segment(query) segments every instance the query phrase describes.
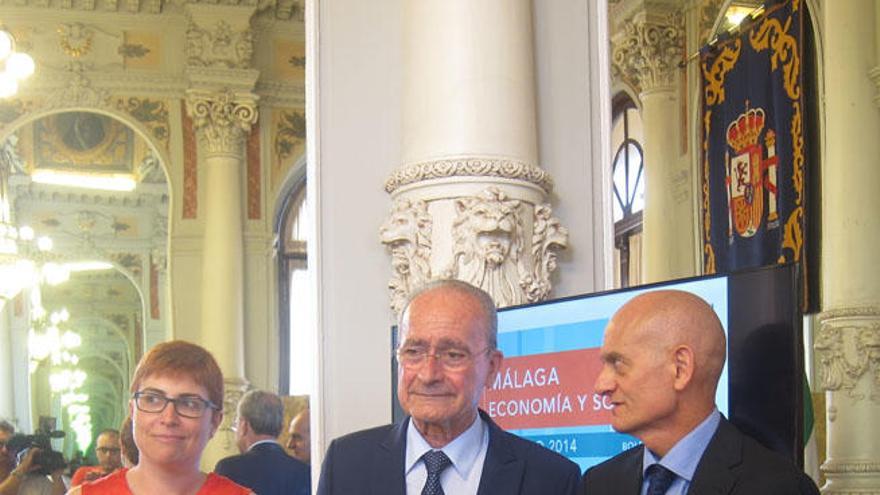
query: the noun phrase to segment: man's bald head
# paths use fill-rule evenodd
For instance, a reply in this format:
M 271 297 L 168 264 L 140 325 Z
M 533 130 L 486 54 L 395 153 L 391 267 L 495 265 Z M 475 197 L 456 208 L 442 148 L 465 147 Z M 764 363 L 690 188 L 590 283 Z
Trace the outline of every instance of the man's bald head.
M 721 323 L 712 307 L 701 298 L 689 292 L 677 290 L 658 290 L 639 295 L 627 302 L 612 318 L 612 324 L 624 326 L 638 335 L 640 340 L 653 348 L 655 352 L 668 352 L 676 346 L 685 345 L 693 349 L 695 357 L 695 368 L 694 385 L 706 386 L 710 398 L 714 400 L 715 391 L 726 357 L 726 337 Z
M 606 396 L 613 406 L 612 424 L 615 429 L 638 437 L 654 452 L 661 455 L 714 410 L 715 390 L 724 364 L 726 351 L 725 336 L 720 322 L 711 307 L 697 296 L 684 291 L 662 290 L 641 294 L 623 305 L 611 319 L 606 329 L 601 353 L 603 366 L 595 385 L 596 392 Z

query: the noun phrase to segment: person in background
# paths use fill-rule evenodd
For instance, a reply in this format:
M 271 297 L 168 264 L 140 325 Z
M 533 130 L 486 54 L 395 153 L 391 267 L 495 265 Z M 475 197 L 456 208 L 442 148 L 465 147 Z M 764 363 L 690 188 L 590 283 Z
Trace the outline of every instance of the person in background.
M 287 447 L 292 453 L 293 457 L 308 465 L 311 457 L 310 430 L 310 414 L 308 406 L 292 419 L 288 429 L 289 437 Z
M 135 495 L 178 494 L 213 495 L 247 495 L 253 492 L 215 473 L 206 474 L 200 471 L 199 466 L 204 448 L 220 426 L 223 417 L 222 408 L 224 388 L 222 372 L 212 355 L 200 346 L 182 341 L 172 341 L 158 344 L 143 356 L 132 377 L 129 413 L 132 418 L 133 436 L 139 451 L 139 463 L 130 469 L 122 468 L 110 475 L 74 488 L 68 493 L 72 495 Z
M 236 433 L 237 447 L 242 454 L 221 459 L 215 467 L 215 472 L 225 476 L 261 495 L 308 495 L 310 491 L 310 471 L 308 466 L 288 455 L 276 440 L 284 425 L 284 406 L 280 398 L 274 393 L 257 390 L 246 392 L 237 406 Z
M 810 478 L 785 457 L 764 447 L 741 432 L 721 415 L 715 405 L 716 388 L 725 362 L 726 340 L 722 326 L 711 306 L 693 293 L 673 290 L 661 290 L 642 294 L 629 301 L 614 314 L 606 328 L 601 353 L 602 367 L 594 388 L 612 404 L 612 426 L 616 431 L 633 435 L 644 443 L 586 471 L 582 485 L 583 493 L 591 495 L 668 495 L 699 494 L 758 495 L 819 494 Z
M 398 400 L 409 416 L 400 423 L 349 434 L 333 441 L 327 451 L 322 467 L 318 490 L 319 495 L 383 494 L 388 495 L 446 494 L 451 495 L 568 495 L 576 493 L 581 471 L 575 463 L 533 442 L 503 431 L 478 405 L 484 390 L 491 385 L 501 366 L 503 355 L 497 348 L 497 318 L 494 302 L 484 291 L 458 280 L 441 280 L 429 284 L 415 293 L 402 312 L 398 329 Z
M 120 427 L 120 445 L 123 465 L 127 468 L 130 468 L 138 464 L 138 460 L 139 454 L 137 446 L 134 442 L 131 416 L 129 415 L 124 419 L 122 424 Z
M 15 431 L 14 426 L 6 420 L 0 419 L 0 482 L 5 481 L 12 472 L 15 467 L 15 459 L 7 446 L 7 442 L 13 435 Z
M 95 442 L 96 446 L 95 451 L 98 462 L 98 466 L 84 466 L 79 468 L 74 474 L 71 480 L 71 487 L 80 486 L 83 482 L 94 480 L 107 475 L 122 467 L 120 443 L 120 435 L 118 431 L 113 429 L 104 429 L 97 437 Z

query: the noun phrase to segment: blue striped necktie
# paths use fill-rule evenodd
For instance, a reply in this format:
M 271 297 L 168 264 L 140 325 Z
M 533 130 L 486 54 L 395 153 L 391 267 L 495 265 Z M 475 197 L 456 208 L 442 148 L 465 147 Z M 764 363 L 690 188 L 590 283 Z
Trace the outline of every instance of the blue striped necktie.
M 659 464 L 654 464 L 649 466 L 646 472 L 646 478 L 649 483 L 647 493 L 647 495 L 664 495 L 676 478 L 676 474 L 667 468 Z

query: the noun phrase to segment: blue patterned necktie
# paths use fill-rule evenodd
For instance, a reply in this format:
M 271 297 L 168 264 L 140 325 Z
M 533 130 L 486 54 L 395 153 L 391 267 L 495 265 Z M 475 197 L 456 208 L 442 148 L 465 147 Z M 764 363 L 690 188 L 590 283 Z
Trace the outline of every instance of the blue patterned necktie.
M 677 477 L 675 473 L 660 464 L 654 464 L 649 466 L 646 472 L 646 478 L 649 483 L 647 493 L 647 495 L 664 495 L 673 482 Z
M 423 489 L 420 495 L 445 495 L 440 482 L 440 476 L 443 471 L 451 465 L 451 460 L 442 451 L 436 450 L 432 450 L 425 453 L 422 458 L 427 470 L 427 478 Z

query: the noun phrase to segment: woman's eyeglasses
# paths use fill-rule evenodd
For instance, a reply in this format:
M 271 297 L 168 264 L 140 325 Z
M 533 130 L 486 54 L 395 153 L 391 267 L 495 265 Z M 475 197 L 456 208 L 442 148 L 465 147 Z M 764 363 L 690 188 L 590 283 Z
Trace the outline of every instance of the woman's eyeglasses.
M 200 418 L 204 413 L 208 409 L 220 410 L 220 407 L 210 401 L 194 395 L 184 395 L 175 399 L 169 398 L 159 393 L 141 391 L 133 394 L 133 398 L 138 409 L 143 412 L 152 413 L 161 413 L 169 403 L 173 403 L 175 411 L 178 415 L 189 418 Z

